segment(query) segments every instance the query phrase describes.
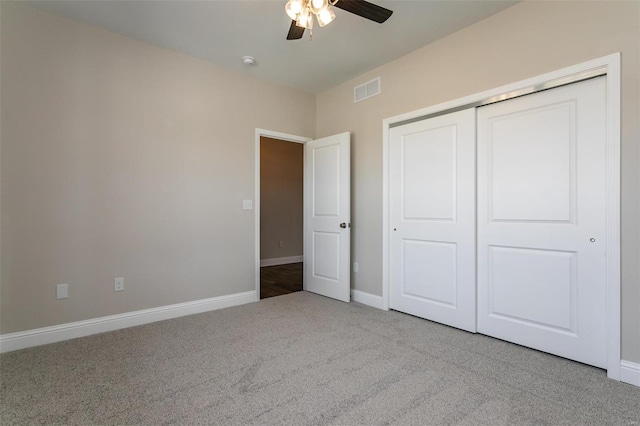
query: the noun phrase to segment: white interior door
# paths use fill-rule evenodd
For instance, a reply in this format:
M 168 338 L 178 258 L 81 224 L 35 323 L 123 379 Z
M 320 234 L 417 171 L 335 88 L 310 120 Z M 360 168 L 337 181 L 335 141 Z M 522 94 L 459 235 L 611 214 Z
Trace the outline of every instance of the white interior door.
M 305 219 L 304 230 L 304 284 L 305 290 L 346 302 L 350 302 L 350 132 L 340 134 L 308 142 L 304 145 L 304 215 Z
M 605 285 L 606 127 L 605 76 L 478 108 L 478 332 L 596 366 L 606 367 L 605 317 L 606 290 Z
M 475 110 L 469 109 L 397 127 L 390 130 L 390 285 L 390 308 L 431 320 L 475 332 L 476 326 L 475 253 Z

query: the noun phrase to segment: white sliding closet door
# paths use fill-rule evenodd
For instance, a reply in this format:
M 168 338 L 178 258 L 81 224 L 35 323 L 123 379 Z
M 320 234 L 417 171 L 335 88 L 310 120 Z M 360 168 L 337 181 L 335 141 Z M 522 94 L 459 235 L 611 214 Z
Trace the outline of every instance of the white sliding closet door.
M 390 129 L 390 308 L 470 331 L 475 331 L 476 323 L 475 256 L 475 110 L 469 109 L 397 127 Z
M 605 287 L 606 129 L 605 76 L 482 107 L 478 111 L 478 332 L 599 367 L 606 367 L 605 316 L 606 291 Z

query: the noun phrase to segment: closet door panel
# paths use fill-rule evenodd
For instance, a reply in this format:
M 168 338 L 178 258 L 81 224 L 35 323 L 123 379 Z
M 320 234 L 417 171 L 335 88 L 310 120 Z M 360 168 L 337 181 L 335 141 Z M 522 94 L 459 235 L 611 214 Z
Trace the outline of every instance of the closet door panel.
M 478 332 L 600 367 L 606 367 L 605 316 L 606 139 L 605 76 L 482 107 L 478 112 Z
M 390 308 L 470 331 L 475 331 L 476 312 L 475 283 L 475 150 L 475 111 L 470 109 L 392 128 L 390 136 Z

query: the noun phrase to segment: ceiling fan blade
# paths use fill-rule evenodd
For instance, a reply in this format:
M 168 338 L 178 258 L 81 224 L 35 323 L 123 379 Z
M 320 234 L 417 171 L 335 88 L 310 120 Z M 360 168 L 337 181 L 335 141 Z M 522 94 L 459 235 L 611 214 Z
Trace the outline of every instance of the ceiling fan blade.
M 305 29 L 306 28 L 298 27 L 295 22 L 297 21 L 293 20 L 290 27 L 287 37 L 287 40 L 294 40 L 301 39 L 304 33 Z
M 392 15 L 393 11 L 363 0 L 338 0 L 334 6 L 362 17 L 379 23 L 383 23 Z

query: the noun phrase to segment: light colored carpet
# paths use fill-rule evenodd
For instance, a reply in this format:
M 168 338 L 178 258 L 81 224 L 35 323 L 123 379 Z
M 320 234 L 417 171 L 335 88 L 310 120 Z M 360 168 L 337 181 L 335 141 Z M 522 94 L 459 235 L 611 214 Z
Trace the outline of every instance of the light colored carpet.
M 604 371 L 479 335 L 475 335 L 396 312 L 386 312 L 353 303 L 346 304 L 301 291 L 251 304 L 4 354 L 0 358 L 2 424 L 257 424 L 298 425 L 455 424 L 459 425 L 582 424 L 640 424 L 640 388 L 608 380 Z

